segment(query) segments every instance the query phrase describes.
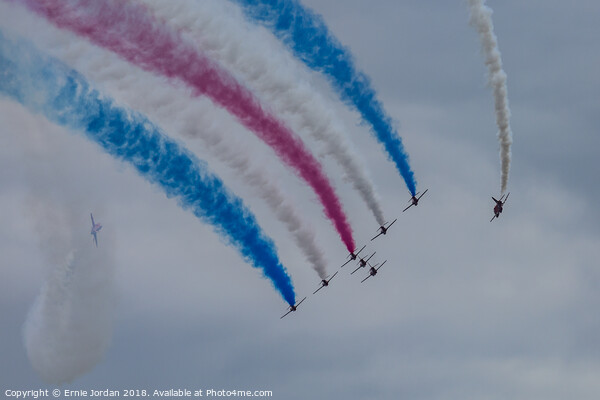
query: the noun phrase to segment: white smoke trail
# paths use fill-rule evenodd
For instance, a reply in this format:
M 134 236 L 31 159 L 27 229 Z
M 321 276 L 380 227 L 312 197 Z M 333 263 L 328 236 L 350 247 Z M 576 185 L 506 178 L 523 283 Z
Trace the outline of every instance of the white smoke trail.
M 489 77 L 489 83 L 493 90 L 495 106 L 496 122 L 499 129 L 498 138 L 500 143 L 501 171 L 501 194 L 506 192 L 510 168 L 511 156 L 512 134 L 510 126 L 510 112 L 508 102 L 507 89 L 506 82 L 507 76 L 502 67 L 501 55 L 498 48 L 497 39 L 493 30 L 493 25 L 491 17 L 493 11 L 484 4 L 485 0 L 469 0 L 470 12 L 470 24 L 476 28 L 478 32 L 482 43 L 482 47 L 485 57 L 485 63 L 488 67 Z
M 54 384 L 69 382 L 89 371 L 100 362 L 110 343 L 112 333 L 115 292 L 113 243 L 108 235 L 100 236 L 100 248 L 93 247 L 90 232 L 89 206 L 98 207 L 99 200 L 83 188 L 90 179 L 71 167 L 71 161 L 62 161 L 69 158 L 72 148 L 65 147 L 61 138 L 56 136 L 60 129 L 50 127 L 43 118 L 29 113 L 14 102 L 6 102 L 0 112 L 0 136 L 7 137 L 8 151 L 17 157 L 8 156 L 7 171 L 12 171 L 9 175 L 18 175 L 16 193 L 23 192 L 22 220 L 31 221 L 34 229 L 31 246 L 34 253 L 36 238 L 39 243 L 41 269 L 44 273 L 44 282 L 25 319 L 22 338 L 27 355 L 34 369 L 44 380 Z M 0 24 L 4 32 L 4 17 L 11 18 L 0 9 Z M 101 209 L 96 217 L 102 216 Z
M 54 56 L 59 58 L 102 87 L 116 99 L 173 127 L 170 131 L 177 132 L 186 137 L 201 139 L 208 150 L 221 161 L 226 164 L 266 202 L 271 210 L 286 227 L 305 256 L 321 279 L 327 278 L 326 265 L 323 251 L 317 244 L 313 230 L 305 224 L 293 202 L 276 183 L 267 171 L 245 155 L 246 150 L 235 142 L 234 136 L 244 136 L 245 132 L 239 132 L 239 125 L 219 120 L 219 111 L 214 108 L 207 99 L 199 98 L 190 98 L 173 86 L 166 84 L 162 78 L 154 76 L 128 64 L 109 52 L 91 45 L 68 33 L 60 31 L 35 16 L 25 15 L 18 9 L 6 7 L 9 11 L 19 14 L 11 19 L 21 21 L 15 28 L 21 35 L 31 38 L 38 46 Z M 41 34 L 28 33 L 21 22 L 28 19 L 34 19 L 29 26 L 37 26 Z M 0 5 L 0 11 L 5 12 Z
M 80 218 L 76 221 L 70 221 L 75 216 L 66 214 L 72 212 L 72 206 L 64 207 L 50 206 L 47 200 L 37 198 L 34 212 L 39 239 L 49 267 L 45 282 L 26 319 L 23 332 L 23 338 L 28 357 L 33 367 L 45 381 L 55 384 L 67 383 L 92 369 L 102 358 L 110 343 L 112 328 L 114 305 L 114 264 L 111 241 L 102 237 L 101 247 L 94 247 L 86 228 L 89 224 L 87 212 L 79 213 Z
M 158 17 L 168 21 L 198 44 L 199 49 L 218 61 L 253 89 L 297 130 L 305 131 L 315 140 L 324 146 L 324 153 L 332 156 L 344 172 L 345 179 L 351 183 L 381 226 L 385 222 L 379 198 L 359 154 L 351 147 L 331 109 L 320 95 L 315 92 L 308 82 L 303 81 L 297 68 L 286 52 L 276 48 L 259 35 L 258 29 L 249 27 L 240 14 L 232 15 L 230 6 L 221 2 L 185 0 L 175 2 L 168 0 L 142 0 Z
M 220 160 L 236 171 L 243 179 L 255 188 L 257 192 L 269 206 L 279 220 L 285 224 L 288 230 L 293 236 L 296 242 L 321 279 L 326 279 L 327 275 L 323 253 L 316 243 L 314 233 L 307 228 L 292 202 L 277 185 L 273 184 L 265 171 L 251 165 L 250 160 L 237 149 L 233 149 L 229 144 L 223 143 L 219 137 L 206 130 L 199 131 L 196 126 L 192 126 L 193 122 L 188 120 L 188 127 L 183 133 L 192 137 L 201 137 L 205 144 L 213 149 L 213 153 L 218 156 Z

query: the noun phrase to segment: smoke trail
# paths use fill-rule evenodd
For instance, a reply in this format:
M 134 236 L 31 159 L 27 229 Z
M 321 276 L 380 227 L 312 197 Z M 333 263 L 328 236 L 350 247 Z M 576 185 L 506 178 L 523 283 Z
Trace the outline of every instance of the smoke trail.
M 323 254 L 315 241 L 314 234 L 305 224 L 293 204 L 279 187 L 271 183 L 266 172 L 256 167 L 250 168 L 250 160 L 237 150 L 233 149 L 226 145 L 220 147 L 216 141 L 211 144 L 216 147 L 214 151 L 221 161 L 226 163 L 240 175 L 244 180 L 255 188 L 257 193 L 263 198 L 280 221 L 284 223 L 286 227 L 292 234 L 297 244 L 321 279 L 327 279 L 326 265 Z M 194 137 L 202 137 L 207 145 L 211 139 L 200 132 L 195 127 L 184 133 Z M 213 134 L 212 139 L 217 139 Z
M 46 241 L 56 242 L 58 233 L 60 244 L 46 251 L 51 268 L 38 296 L 30 310 L 24 325 L 23 337 L 28 356 L 34 368 L 46 382 L 57 384 L 69 382 L 93 368 L 102 358 L 110 342 L 112 330 L 112 318 L 114 307 L 114 259 L 111 241 L 105 237 L 100 248 L 91 247 L 89 237 L 73 233 L 87 222 L 88 213 L 78 213 L 85 218 L 81 221 L 67 221 L 75 215 L 66 216 L 66 207 L 50 206 L 46 200 L 36 198 L 36 223 L 43 249 Z M 62 260 L 56 260 L 58 255 Z
M 307 83 L 302 81 L 299 74 L 289 61 L 286 54 L 273 47 L 255 32 L 247 28 L 245 22 L 228 15 L 224 17 L 223 3 L 191 0 L 174 2 L 167 0 L 143 0 L 159 18 L 166 20 L 198 42 L 200 50 L 240 76 L 244 82 L 263 95 L 267 102 L 272 105 L 279 115 L 287 115 L 310 134 L 312 138 L 325 145 L 325 153 L 331 155 L 342 168 L 348 181 L 350 181 L 380 225 L 385 222 L 379 199 L 359 155 L 351 147 L 349 142 L 345 139 L 342 129 L 325 101 Z
M 507 76 L 503 70 L 501 56 L 493 29 L 493 23 L 491 17 L 493 11 L 483 3 L 486 0 L 469 0 L 470 12 L 470 24 L 476 28 L 479 34 L 489 74 L 488 80 L 493 92 L 495 106 L 496 122 L 499 130 L 498 137 L 500 144 L 501 172 L 501 194 L 506 192 L 510 168 L 511 156 L 512 134 L 510 126 L 510 112 L 508 102 L 507 88 L 506 84 Z
M 326 265 L 323 253 L 316 242 L 314 234 L 303 221 L 293 202 L 274 182 L 269 176 L 268 172 L 251 162 L 244 152 L 231 141 L 226 141 L 220 131 L 212 127 L 208 121 L 203 121 L 203 116 L 196 112 L 184 118 L 184 125 L 180 132 L 186 136 L 202 139 L 206 147 L 224 163 L 234 170 L 245 182 L 253 187 L 258 195 L 263 199 L 281 222 L 283 222 L 301 250 L 321 279 L 327 279 Z M 197 127 L 208 127 L 208 129 L 201 129 Z
M 323 280 L 327 277 L 326 264 L 323 252 L 316 242 L 314 232 L 303 220 L 293 201 L 277 184 L 267 171 L 244 154 L 248 151 L 232 139 L 244 133 L 235 131 L 239 125 L 224 126 L 226 121 L 215 122 L 214 107 L 204 104 L 208 101 L 191 100 L 169 85 L 165 85 L 156 77 L 135 68 L 118 58 L 112 53 L 83 42 L 68 32 L 60 31 L 50 26 L 44 26 L 40 34 L 34 34 L 37 46 L 70 65 L 119 101 L 125 101 L 130 107 L 168 124 L 169 130 L 189 137 L 202 139 L 205 147 L 236 172 L 236 175 L 255 190 L 256 194 L 262 197 L 280 221 L 285 225 L 311 265 Z M 0 5 L 0 13 L 10 13 L 10 18 L 20 23 L 12 28 L 22 34 L 32 36 L 28 26 L 35 26 L 46 25 L 44 21 L 13 8 L 6 9 Z
M 198 160 L 188 151 L 161 133 L 159 129 L 141 115 L 118 107 L 111 99 L 102 96 L 86 82 L 82 76 L 63 65 L 40 54 L 25 42 L 14 43 L 8 40 L 0 32 L 0 91 L 22 104 L 32 111 L 41 113 L 54 122 L 72 129 L 84 131 L 87 136 L 115 158 L 128 162 L 147 180 L 160 186 L 169 197 L 176 197 L 183 208 L 190 209 L 200 219 L 213 225 L 217 233 L 236 248 L 251 265 L 262 270 L 289 305 L 295 304 L 295 294 L 290 278 L 279 260 L 272 242 L 262 231 L 254 217 L 238 198 L 231 193 L 218 178 L 209 171 L 205 163 Z
M 61 28 L 68 29 L 117 54 L 144 69 L 183 81 L 193 89 L 195 95 L 206 95 L 233 114 L 262 140 L 274 149 L 279 158 L 296 172 L 315 192 L 323 205 L 325 213 L 337 230 L 348 251 L 353 251 L 355 247 L 352 231 L 339 199 L 319 163 L 308 150 L 300 139 L 283 124 L 263 109 L 256 98 L 229 74 L 196 50 L 192 45 L 182 39 L 180 34 L 157 21 L 142 6 L 112 0 L 93 2 L 78 0 L 67 2 L 56 0 L 23 0 L 28 6 Z
M 271 30 L 292 52 L 310 68 L 325 74 L 346 103 L 353 105 L 360 113 L 363 120 L 371 126 L 374 136 L 381 143 L 404 180 L 410 193 L 414 195 L 416 191 L 416 181 L 401 139 L 371 85 L 368 77 L 357 69 L 350 53 L 329 31 L 322 17 L 301 5 L 298 0 L 231 0 L 241 6 L 247 17 Z

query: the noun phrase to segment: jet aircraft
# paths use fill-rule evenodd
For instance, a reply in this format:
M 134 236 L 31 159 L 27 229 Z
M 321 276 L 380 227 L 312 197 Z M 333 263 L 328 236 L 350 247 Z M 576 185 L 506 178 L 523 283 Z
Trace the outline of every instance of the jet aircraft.
M 403 210 L 403 212 L 407 210 L 414 205 L 415 206 L 417 206 L 421 197 L 423 197 L 428 190 L 427 188 L 419 197 L 419 194 L 418 192 L 414 197 L 413 195 L 409 201 L 411 204 Z M 417 195 L 418 197 L 416 197 Z
M 283 318 L 292 312 L 296 311 L 298 306 L 307 298 L 305 296 L 303 299 L 298 302 L 294 305 L 289 306 L 289 308 L 287 312 L 282 316 L 279 318 L 281 319 Z
M 361 283 L 365 282 L 366 280 L 372 276 L 375 276 L 378 272 L 378 271 L 387 261 L 386 259 L 381 265 L 375 264 L 375 265 L 370 267 L 369 274 L 368 276 L 361 281 Z
M 350 262 L 357 259 L 358 254 L 367 246 L 365 244 L 357 253 L 352 252 L 346 257 L 350 257 L 350 259 L 344 263 L 341 267 L 343 267 Z
M 328 279 L 323 279 L 319 287 L 313 294 L 315 294 L 320 290 L 325 287 L 328 286 L 330 281 L 336 276 L 339 271 L 337 271 Z
M 503 206 L 506 202 L 510 194 L 509 192 L 504 199 L 504 195 L 501 196 L 499 201 L 493 197 L 492 198 L 495 202 L 496 203 L 494 207 L 494 215 L 490 221 L 491 223 L 494 219 L 499 217 L 503 210 Z
M 373 253 L 373 254 L 366 259 L 360 258 L 358 266 L 351 274 L 355 273 L 357 271 L 361 268 L 365 267 L 368 263 L 370 267 L 370 265 L 368 262 L 375 254 L 376 252 Z
M 96 246 L 97 248 L 98 246 L 97 237 L 97 233 L 101 230 L 102 226 L 100 223 L 95 224 L 94 219 L 92 213 L 90 213 L 92 226 L 91 231 L 91 235 L 93 235 L 93 240 Z
M 374 240 L 381 235 L 386 235 L 388 230 L 397 220 L 396 218 L 395 220 L 390 223 L 386 228 L 386 224 L 388 223 L 384 223 L 379 229 L 379 233 L 374 237 L 370 240 L 372 241 Z

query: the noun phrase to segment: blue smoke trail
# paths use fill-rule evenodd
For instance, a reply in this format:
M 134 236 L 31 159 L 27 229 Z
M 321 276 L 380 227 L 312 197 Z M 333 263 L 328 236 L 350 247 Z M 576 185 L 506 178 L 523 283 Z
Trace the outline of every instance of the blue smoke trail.
M 138 113 L 121 108 L 110 98 L 104 97 L 87 82 L 84 77 L 58 61 L 39 53 L 32 45 L 21 41 L 10 42 L 0 31 L 0 92 L 11 97 L 33 112 L 40 113 L 53 122 L 71 129 L 85 132 L 86 136 L 98 144 L 113 157 L 128 162 L 147 180 L 160 186 L 169 197 L 177 197 L 180 206 L 191 211 L 203 221 L 212 224 L 217 233 L 240 252 L 245 260 L 255 267 L 260 268 L 290 305 L 295 304 L 295 293 L 289 276 L 279 260 L 273 242 L 263 233 L 255 218 L 238 197 L 231 193 L 219 178 L 209 171 L 205 162 L 199 160 L 187 150 L 166 136 L 146 118 Z
M 307 66 L 328 76 L 334 87 L 340 94 L 343 101 L 352 105 L 360 112 L 364 121 L 371 125 L 375 137 L 382 144 L 404 180 L 412 196 L 416 193 L 416 181 L 401 139 L 373 89 L 367 76 L 357 69 L 350 53 L 329 31 L 322 17 L 302 6 L 298 0 L 232 0 L 240 5 L 247 18 L 268 28 Z

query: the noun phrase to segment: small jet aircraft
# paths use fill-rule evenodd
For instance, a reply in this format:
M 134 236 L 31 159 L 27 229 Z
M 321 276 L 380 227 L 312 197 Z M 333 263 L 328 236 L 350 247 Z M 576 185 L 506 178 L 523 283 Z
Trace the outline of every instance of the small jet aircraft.
M 393 221 L 386 227 L 387 222 L 382 225 L 379 229 L 379 233 L 374 237 L 370 240 L 372 241 L 374 240 L 381 235 L 386 235 L 388 230 L 397 220 L 396 218 L 394 221 Z
M 423 193 L 419 195 L 418 191 L 414 197 L 413 195 L 409 201 L 410 203 L 412 200 L 412 203 L 407 207 L 403 210 L 403 212 L 407 210 L 414 205 L 415 206 L 417 206 L 419 201 L 425 194 L 428 190 L 427 188 Z M 417 196 L 419 197 L 416 197 Z
M 294 305 L 290 306 L 289 307 L 288 311 L 281 317 L 279 318 L 281 319 L 283 318 L 292 312 L 296 311 L 298 306 L 307 298 L 305 296 L 303 299 L 298 302 Z
M 325 287 L 328 286 L 330 281 L 336 276 L 339 271 L 337 271 L 328 279 L 323 279 L 319 287 L 313 294 L 315 294 L 320 290 Z
M 503 206 L 506 202 L 510 194 L 510 192 L 506 195 L 505 199 L 503 194 L 500 199 L 501 200 L 498 200 L 493 197 L 492 198 L 495 202 L 496 203 L 494 207 L 494 215 L 490 221 L 491 223 L 494 219 L 499 217 L 503 210 Z
M 97 248 L 98 246 L 97 237 L 97 233 L 101 230 L 102 226 L 100 223 L 95 224 L 94 219 L 92 213 L 90 213 L 92 225 L 91 231 L 91 235 L 93 235 L 93 240 L 96 246 Z
M 375 276 L 378 272 L 378 271 L 387 261 L 386 259 L 381 265 L 377 264 L 373 266 L 370 266 L 369 275 L 360 282 L 362 283 L 366 281 L 366 280 L 372 276 Z
M 376 252 L 373 253 L 373 254 L 366 259 L 360 258 L 358 266 L 351 274 L 355 273 L 357 271 L 361 268 L 365 267 L 368 263 L 370 267 L 370 265 L 368 262 L 375 254 Z
M 352 252 L 346 257 L 350 257 L 350 259 L 344 263 L 341 267 L 343 267 L 347 264 L 354 260 L 356 260 L 358 255 L 366 246 L 365 244 L 357 253 Z

